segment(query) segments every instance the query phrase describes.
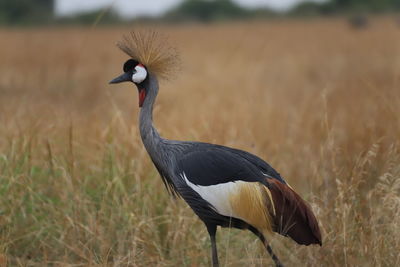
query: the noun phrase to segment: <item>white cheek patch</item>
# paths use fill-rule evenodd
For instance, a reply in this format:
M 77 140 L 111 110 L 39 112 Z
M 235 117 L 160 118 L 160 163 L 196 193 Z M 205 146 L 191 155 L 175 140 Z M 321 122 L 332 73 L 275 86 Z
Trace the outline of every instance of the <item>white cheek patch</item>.
M 142 82 L 146 79 L 147 75 L 147 71 L 146 70 L 143 66 L 139 65 L 138 64 L 135 68 L 136 72 L 132 75 L 132 80 L 133 82 L 138 84 Z

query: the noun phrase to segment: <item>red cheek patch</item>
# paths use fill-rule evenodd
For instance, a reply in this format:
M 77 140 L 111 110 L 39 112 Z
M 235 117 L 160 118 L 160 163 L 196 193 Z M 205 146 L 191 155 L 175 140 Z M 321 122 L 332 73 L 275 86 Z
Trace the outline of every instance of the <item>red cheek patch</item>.
M 140 89 L 139 94 L 139 107 L 142 107 L 144 101 L 146 96 L 146 92 L 145 89 Z

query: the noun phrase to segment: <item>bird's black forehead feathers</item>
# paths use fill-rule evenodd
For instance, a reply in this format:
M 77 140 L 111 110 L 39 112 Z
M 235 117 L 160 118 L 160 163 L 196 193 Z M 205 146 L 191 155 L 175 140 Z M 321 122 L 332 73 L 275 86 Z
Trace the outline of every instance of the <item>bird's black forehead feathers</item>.
M 123 66 L 123 71 L 126 72 L 127 72 L 135 68 L 139 63 L 139 62 L 133 59 L 130 59 L 126 61 Z

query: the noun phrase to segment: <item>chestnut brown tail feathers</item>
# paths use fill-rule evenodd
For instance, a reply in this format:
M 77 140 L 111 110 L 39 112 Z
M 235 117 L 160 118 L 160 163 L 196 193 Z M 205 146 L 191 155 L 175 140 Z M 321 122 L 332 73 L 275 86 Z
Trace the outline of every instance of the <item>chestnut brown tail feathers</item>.
M 274 204 L 275 210 L 274 223 L 275 231 L 285 236 L 288 236 L 298 243 L 304 245 L 317 244 L 322 245 L 321 235 L 318 223 L 311 209 L 301 197 L 288 186 L 274 179 L 267 179 L 270 186 L 269 190 L 270 190 Z

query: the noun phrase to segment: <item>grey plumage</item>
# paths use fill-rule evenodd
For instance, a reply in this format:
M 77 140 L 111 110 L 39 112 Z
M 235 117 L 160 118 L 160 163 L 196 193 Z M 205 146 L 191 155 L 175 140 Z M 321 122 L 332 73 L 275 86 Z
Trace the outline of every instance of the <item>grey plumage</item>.
M 177 151 L 181 150 L 182 144 L 175 142 L 175 145 L 171 144 L 171 141 L 162 138 L 153 124 L 152 113 L 155 100 L 158 93 L 159 87 L 157 78 L 153 74 L 149 73 L 148 81 L 144 81 L 147 83 L 148 93 L 144 101 L 143 106 L 140 111 L 139 120 L 139 125 L 140 133 L 143 143 L 153 162 L 160 174 L 169 192 L 175 195 L 177 193 L 175 183 L 172 181 L 174 176 L 173 173 L 173 169 L 176 164 L 176 160 L 175 156 Z
M 161 137 L 153 124 L 153 108 L 159 89 L 157 75 L 135 58 L 131 58 L 124 65 L 124 73 L 110 82 L 117 83 L 125 81 L 134 82 L 138 89 L 140 110 L 139 123 L 140 134 L 144 145 L 150 157 L 161 176 L 169 192 L 174 195 L 182 197 L 205 224 L 209 233 L 212 245 L 212 260 L 213 266 L 218 266 L 218 261 L 215 234 L 218 226 L 225 227 L 232 227 L 249 230 L 259 237 L 277 266 L 283 266 L 280 262 L 265 239 L 265 234 L 274 231 L 285 236 L 289 236 L 298 243 L 306 245 L 315 244 L 322 244 L 321 235 L 316 218 L 311 210 L 305 202 L 268 163 L 256 156 L 245 151 L 218 145 L 196 142 L 168 140 Z M 128 49 L 131 55 L 137 55 L 132 49 Z M 134 40 L 142 40 L 135 35 Z M 162 61 L 162 66 L 166 65 L 167 61 Z

